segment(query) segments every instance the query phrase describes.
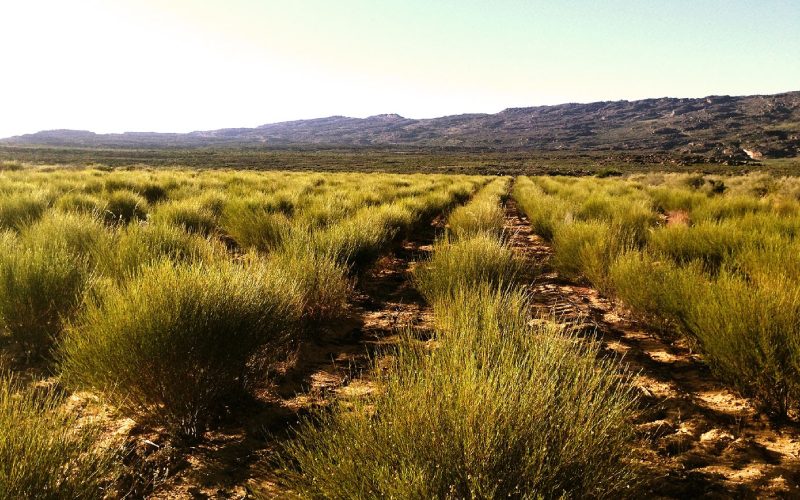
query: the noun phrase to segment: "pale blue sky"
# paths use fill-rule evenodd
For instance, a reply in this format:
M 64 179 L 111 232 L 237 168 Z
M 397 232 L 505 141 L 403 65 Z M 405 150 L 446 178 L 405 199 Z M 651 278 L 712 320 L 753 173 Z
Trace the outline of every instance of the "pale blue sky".
M 714 94 L 736 95 L 800 90 L 800 0 L 672 0 L 539 1 L 413 0 L 263 0 L 192 1 L 188 0 L 4 0 L 0 5 L 0 57 L 4 69 L 0 81 L 0 137 L 50 128 L 78 128 L 102 132 L 131 130 L 184 131 L 256 125 L 276 121 L 334 115 L 364 116 L 393 112 L 415 118 L 470 112 L 496 112 L 507 107 L 667 96 L 692 97 Z

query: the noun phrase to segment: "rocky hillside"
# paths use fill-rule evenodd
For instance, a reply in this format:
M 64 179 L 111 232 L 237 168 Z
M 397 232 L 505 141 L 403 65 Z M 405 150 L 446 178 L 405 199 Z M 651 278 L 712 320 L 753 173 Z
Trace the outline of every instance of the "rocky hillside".
M 781 94 L 743 97 L 713 96 L 697 99 L 673 98 L 570 104 L 507 109 L 495 114 L 467 114 L 419 120 L 389 114 L 360 119 L 337 116 L 325 118 L 277 123 L 253 128 L 226 129 L 178 134 L 140 133 L 106 134 L 67 130 L 46 131 L 2 140 L 4 144 L 45 145 L 67 147 L 104 147 L 137 148 L 226 146 L 241 147 L 295 147 L 336 148 L 369 147 L 473 149 L 503 151 L 610 151 L 667 152 L 733 159 L 756 159 L 800 156 L 800 91 Z

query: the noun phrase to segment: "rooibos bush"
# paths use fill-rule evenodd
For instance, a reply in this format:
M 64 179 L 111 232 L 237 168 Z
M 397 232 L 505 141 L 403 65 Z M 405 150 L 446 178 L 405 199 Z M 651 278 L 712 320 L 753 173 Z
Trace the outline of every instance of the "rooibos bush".
M 568 334 L 546 321 L 529 327 L 524 298 L 513 292 L 491 292 L 485 285 L 478 290 L 460 290 L 453 297 L 445 324 L 439 331 L 440 346 L 430 350 L 409 340 L 403 344 L 389 370 L 375 372 L 381 389 L 361 400 L 340 404 L 301 423 L 297 437 L 285 446 L 283 483 L 304 498 L 506 498 L 614 497 L 636 482 L 637 471 L 629 457 L 633 446 L 630 419 L 635 409 L 635 396 L 616 374 L 612 363 L 597 361 L 597 346 Z
M 103 214 L 107 204 L 95 196 L 88 194 L 77 192 L 71 192 L 59 197 L 55 203 L 55 207 L 63 211 L 70 212 L 78 212 L 92 214 Z
M 754 285 L 732 273 L 724 271 L 699 291 L 688 307 L 688 324 L 692 335 L 698 339 L 709 364 L 720 376 L 745 394 L 753 396 L 770 412 L 784 418 L 800 401 L 800 376 L 798 359 L 800 352 L 796 336 L 800 328 L 800 289 L 797 284 L 779 275 Z
M 226 404 L 240 395 L 247 382 L 248 366 L 257 354 L 279 353 L 291 337 L 300 307 L 291 301 L 281 277 L 268 274 L 264 267 L 256 265 L 244 266 L 222 263 L 213 266 L 181 265 L 164 262 L 143 270 L 140 275 L 117 288 L 109 289 L 101 300 L 91 301 L 77 321 L 69 328 L 60 349 L 61 366 L 66 380 L 74 386 L 95 388 L 104 392 L 116 403 L 177 433 L 191 437 L 198 437 L 211 421 L 223 413 Z
M 308 246 L 293 246 L 271 255 L 267 263 L 270 274 L 283 274 L 291 282 L 301 304 L 303 319 L 312 322 L 320 322 L 341 317 L 347 312 L 347 305 L 351 284 L 347 278 L 347 268 L 328 255 L 317 254 Z
M 451 234 L 457 238 L 463 239 L 482 234 L 487 234 L 498 238 L 502 235 L 504 224 L 504 211 L 500 204 L 501 198 L 506 192 L 508 181 L 504 177 L 494 181 L 487 186 L 470 202 L 453 210 L 448 219 L 448 226 Z
M 225 253 L 220 245 L 198 235 L 189 233 L 177 227 L 163 224 L 149 225 L 132 224 L 120 229 L 115 255 L 107 263 L 107 273 L 119 279 L 125 279 L 130 274 L 135 273 L 142 267 L 164 259 L 168 259 L 174 262 L 209 262 L 215 260 L 216 256 Z
M 235 201 L 227 204 L 224 209 L 222 217 L 222 229 L 227 232 L 241 248 L 251 248 L 262 251 L 270 250 L 280 245 L 289 234 L 290 222 L 287 216 L 279 212 L 271 212 L 266 206 L 254 206 L 243 201 Z
M 18 229 L 40 217 L 47 207 L 47 200 L 43 193 L 3 193 L 0 197 L 0 229 L 7 228 L 11 228 Z
M 670 260 L 659 261 L 646 252 L 630 251 L 622 254 L 612 264 L 609 271 L 611 285 L 616 296 L 622 300 L 636 315 L 663 328 L 677 328 L 685 334 L 690 334 L 686 329 L 688 308 L 706 281 L 700 262 L 693 262 L 681 268 Z
M 175 202 L 170 202 L 159 205 L 152 214 L 152 221 L 155 223 L 162 223 L 171 224 L 183 228 L 187 231 L 207 235 L 216 229 L 217 225 L 217 220 L 210 210 L 205 208 L 197 201 L 177 201 Z
M 63 320 L 72 314 L 82 299 L 82 293 L 89 283 L 90 273 L 85 259 L 76 256 L 62 244 L 40 245 L 25 248 L 5 237 L 0 249 L 0 329 L 10 336 L 12 340 L 24 348 L 28 355 L 38 356 L 46 354 L 54 339 L 61 332 Z
M 20 233 L 20 245 L 25 248 L 40 247 L 45 250 L 52 247 L 54 252 L 58 252 L 61 246 L 77 256 L 86 257 L 91 264 L 105 263 L 110 257 L 113 235 L 97 215 L 76 212 L 66 213 L 58 211 L 48 211 L 41 219 L 23 229 Z
M 148 206 L 147 201 L 141 196 L 133 192 L 121 190 L 112 192 L 108 197 L 105 207 L 106 219 L 111 222 L 121 222 L 128 223 L 135 219 L 146 219 Z
M 22 388 L 11 379 L 0 375 L 0 498 L 9 499 L 25 498 L 52 499 L 78 498 L 83 499 L 100 499 L 106 497 L 106 492 L 118 475 L 120 448 L 119 443 L 101 443 L 101 428 L 86 422 L 79 422 L 78 417 L 64 409 L 58 393 L 53 388 L 41 389 Z
M 511 285 L 523 275 L 523 263 L 515 255 L 513 250 L 491 236 L 485 234 L 468 239 L 451 242 L 443 241 L 436 245 L 434 254 L 429 261 L 421 263 L 415 271 L 416 286 L 427 300 L 431 302 L 454 293 L 461 289 L 487 283 L 495 285 Z

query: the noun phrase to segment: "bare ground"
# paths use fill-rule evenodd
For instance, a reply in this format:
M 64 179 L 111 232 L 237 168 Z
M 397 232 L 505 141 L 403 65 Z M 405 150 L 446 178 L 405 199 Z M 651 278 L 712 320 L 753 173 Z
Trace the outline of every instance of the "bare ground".
M 641 437 L 641 461 L 652 473 L 652 481 L 648 486 L 648 498 L 800 498 L 800 428 L 794 424 L 775 424 L 759 413 L 751 400 L 739 396 L 714 378 L 700 356 L 679 341 L 669 342 L 648 327 L 637 322 L 619 305 L 602 296 L 592 287 L 564 280 L 547 265 L 553 250 L 539 237 L 532 234 L 529 222 L 521 213 L 512 199 L 506 203 L 506 229 L 511 245 L 537 269 L 528 287 L 535 309 L 542 314 L 555 315 L 559 320 L 575 324 L 589 335 L 597 335 L 607 354 L 619 357 L 635 375 L 634 382 L 641 393 L 643 404 L 636 423 Z

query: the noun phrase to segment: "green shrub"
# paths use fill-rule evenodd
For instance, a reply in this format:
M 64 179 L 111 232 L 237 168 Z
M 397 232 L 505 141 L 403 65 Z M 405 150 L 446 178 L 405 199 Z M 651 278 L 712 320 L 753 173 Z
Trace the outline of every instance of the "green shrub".
M 147 201 L 142 196 L 130 191 L 114 191 L 108 197 L 105 211 L 106 220 L 110 222 L 120 222 L 127 223 L 137 219 L 146 219 L 148 207 Z
M 461 289 L 453 295 L 446 329 L 439 331 L 439 346 L 431 350 L 409 339 L 401 345 L 389 369 L 374 372 L 381 389 L 359 400 L 336 404 L 330 412 L 318 412 L 301 423 L 296 438 L 284 446 L 282 483 L 305 498 L 505 498 L 615 497 L 630 492 L 639 474 L 631 458 L 633 436 L 630 422 L 635 406 L 635 395 L 621 380 L 610 363 L 597 361 L 597 346 L 544 321 L 529 327 L 524 298 L 513 292 L 497 293 L 484 286 L 478 291 Z
M 516 179 L 513 195 L 521 209 L 529 219 L 532 231 L 548 241 L 552 241 L 557 226 L 564 223 L 571 208 L 570 204 L 563 199 L 546 194 L 540 187 L 536 185 L 527 177 L 521 177 Z
M 73 313 L 81 301 L 83 292 L 89 284 L 90 274 L 85 259 L 77 257 L 62 244 L 55 245 L 23 247 L 18 244 L 10 244 L 8 238 L 4 238 L 0 254 L 0 331 L 10 336 L 13 341 L 23 347 L 28 354 L 36 357 L 46 354 L 55 339 L 61 331 L 63 321 Z
M 749 237 L 734 224 L 727 222 L 702 222 L 693 226 L 678 225 L 666 227 L 653 231 L 649 236 L 648 248 L 656 253 L 667 256 L 678 263 L 685 263 L 695 260 L 701 261 L 709 272 L 716 272 L 725 260 L 738 251 L 747 241 Z
M 796 282 L 782 274 L 760 275 L 757 282 L 750 282 L 725 268 L 712 280 L 703 272 L 700 261 L 681 267 L 671 262 L 658 262 L 645 254 L 631 252 L 621 256 L 612 266 L 611 275 L 616 295 L 637 314 L 656 323 L 673 326 L 689 338 L 703 354 L 706 361 L 717 374 L 746 395 L 754 397 L 770 412 L 783 417 L 800 402 L 800 368 L 796 361 L 800 355 L 800 346 L 794 333 L 800 329 L 800 288 Z
M 695 294 L 704 286 L 706 278 L 698 261 L 681 267 L 669 261 L 658 261 L 649 254 L 636 251 L 628 251 L 619 256 L 610 267 L 609 274 L 612 288 L 617 297 L 638 316 L 665 329 L 676 328 L 686 334 L 690 335 L 686 328 L 689 306 L 695 298 Z
M 61 246 L 78 257 L 86 257 L 91 264 L 102 264 L 110 258 L 113 235 L 96 215 L 84 214 L 76 212 L 68 213 L 57 211 L 49 211 L 36 222 L 23 229 L 20 233 L 20 246 L 25 247 L 40 247 L 44 249 L 53 248 L 56 253 Z
M 599 193 L 593 193 L 584 201 L 577 208 L 575 212 L 575 217 L 580 220 L 611 220 L 615 214 L 617 204 L 620 199 L 613 199 L 607 195 Z
M 472 203 L 457 208 L 453 211 L 448 219 L 448 224 L 450 232 L 454 237 L 462 239 L 467 238 L 481 234 L 489 234 L 499 238 L 502 234 L 505 219 L 503 209 L 498 205 L 499 200 L 487 200 L 480 203 Z
M 276 213 L 271 212 L 265 207 L 253 207 L 246 203 L 237 201 L 228 203 L 223 212 L 221 224 L 224 231 L 242 248 L 250 248 L 262 251 L 268 251 L 278 246 L 288 237 L 290 230 L 290 221 L 287 216 L 280 212 Z
M 753 396 L 771 413 L 784 417 L 800 403 L 800 372 L 797 333 L 800 329 L 800 286 L 777 274 L 769 281 L 754 286 L 731 272 L 722 272 L 719 276 L 700 289 L 690 304 L 688 324 L 691 332 L 699 341 L 708 363 L 717 374 L 747 395 Z
M 554 251 L 553 264 L 563 275 L 574 279 L 582 276 L 584 268 L 587 262 L 587 256 L 594 254 L 598 248 L 604 247 L 607 243 L 610 233 L 610 228 L 608 224 L 597 221 L 577 222 L 561 225 L 554 234 L 553 247 Z
M 369 207 L 359 210 L 351 216 L 322 230 L 310 233 L 310 237 L 316 253 L 329 256 L 338 262 L 348 264 L 362 264 L 376 257 L 379 253 L 401 230 L 410 228 L 417 219 L 417 214 L 402 203 L 392 203 L 375 207 Z M 301 238 L 307 237 L 303 234 Z
M 340 318 L 347 314 L 347 306 L 351 288 L 351 284 L 347 278 L 347 268 L 337 262 L 330 256 L 316 254 L 311 246 L 303 247 L 288 247 L 277 253 L 271 254 L 268 263 L 268 274 L 285 275 L 288 282 L 292 282 L 294 291 L 298 295 L 297 300 L 302 306 L 302 315 L 304 320 L 314 323 L 320 323 Z
M 771 282 L 774 276 L 783 276 L 795 283 L 800 285 L 800 240 L 773 235 L 757 238 L 753 238 L 740 248 L 730 260 L 730 265 L 754 283 Z
M 221 263 L 213 266 L 181 265 L 165 262 L 143 270 L 140 275 L 119 287 L 108 289 L 102 299 L 90 301 L 78 320 L 68 329 L 60 350 L 61 367 L 66 381 L 73 386 L 99 389 L 117 404 L 178 434 L 193 437 L 199 436 L 214 419 L 224 413 L 226 404 L 241 394 L 247 382 L 248 366 L 257 355 L 268 356 L 280 352 L 292 336 L 300 305 L 292 302 L 283 279 L 269 274 L 263 266 L 243 266 Z
M 453 210 L 448 219 L 449 233 L 457 238 L 463 239 L 482 234 L 486 234 L 498 238 L 502 236 L 505 220 L 504 211 L 501 205 L 501 199 L 507 190 L 508 180 L 503 177 L 492 182 L 479 192 L 472 201 Z
M 579 207 L 575 214 L 577 219 L 587 221 L 597 220 L 606 222 L 614 226 L 617 235 L 626 239 L 628 243 L 640 246 L 644 244 L 647 238 L 648 230 L 657 222 L 657 216 L 646 203 L 632 199 L 620 197 L 592 195 Z
M 212 262 L 219 256 L 224 255 L 224 250 L 220 245 L 198 235 L 189 233 L 177 227 L 166 225 L 148 225 L 132 224 L 120 229 L 115 256 L 107 262 L 104 272 L 119 279 L 125 279 L 129 274 L 134 274 L 141 268 L 166 258 L 177 263 Z
M 151 221 L 155 224 L 169 224 L 181 227 L 190 232 L 198 233 L 204 235 L 210 235 L 217 227 L 217 219 L 210 210 L 204 208 L 196 201 L 178 201 L 160 204 L 152 214 Z
M 741 217 L 745 215 L 769 210 L 769 205 L 763 201 L 753 197 L 743 195 L 729 196 L 718 196 L 709 198 L 706 202 L 696 207 L 692 210 L 691 215 L 693 220 L 705 220 L 718 221 L 726 219 Z
M 659 210 L 663 212 L 676 211 L 691 211 L 695 207 L 702 204 L 708 199 L 706 195 L 692 190 L 667 187 L 650 188 L 649 193 L 653 201 L 654 206 Z
M 228 202 L 228 198 L 224 192 L 215 190 L 209 190 L 211 191 L 204 192 L 195 199 L 201 208 L 208 211 L 217 219 L 222 216 L 226 205 Z
M 128 176 L 123 173 L 114 173 L 104 177 L 103 187 L 107 192 L 124 191 L 134 192 L 138 191 L 140 184 L 136 179 L 132 178 L 132 176 Z
M 620 177 L 624 174 L 620 170 L 613 168 L 609 167 L 605 167 L 598 170 L 594 175 L 598 178 Z
M 95 196 L 88 194 L 77 192 L 71 192 L 59 197 L 55 203 L 55 207 L 63 211 L 71 213 L 75 212 L 91 214 L 104 214 L 107 204 Z
M 0 498 L 17 498 L 62 499 L 66 498 L 95 499 L 105 498 L 110 487 L 118 475 L 121 456 L 119 443 L 101 443 L 101 427 L 80 421 L 77 416 L 63 409 L 61 396 L 52 388 L 22 388 L 8 377 L 0 376 Z
M 160 202 L 164 200 L 168 197 L 167 189 L 159 184 L 151 182 L 152 183 L 147 183 L 138 189 L 139 194 L 149 203 L 152 204 Z
M 2 193 L 0 196 L 0 229 L 19 229 L 39 218 L 44 212 L 48 204 L 46 197 L 40 193 L 18 193 L 8 194 Z
M 441 241 L 435 246 L 435 250 L 430 260 L 419 264 L 414 273 L 416 286 L 427 300 L 432 303 L 449 297 L 460 290 L 486 284 L 497 286 L 510 286 L 523 277 L 523 262 L 515 255 L 514 251 L 493 237 L 484 234 L 469 239 L 452 242 Z

